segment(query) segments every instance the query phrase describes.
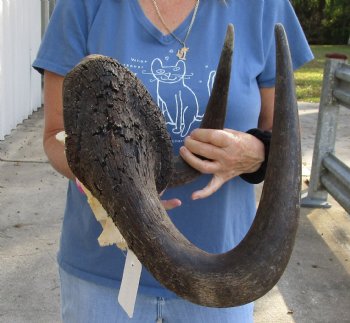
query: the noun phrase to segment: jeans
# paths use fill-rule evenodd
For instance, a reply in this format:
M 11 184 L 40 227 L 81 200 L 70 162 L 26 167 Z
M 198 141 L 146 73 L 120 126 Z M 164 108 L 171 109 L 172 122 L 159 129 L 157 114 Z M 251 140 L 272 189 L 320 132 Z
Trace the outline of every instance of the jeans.
M 138 293 L 135 306 L 134 314 L 131 320 L 117 302 L 118 289 L 98 285 L 81 279 L 68 273 L 60 267 L 61 289 L 61 314 L 63 323 L 112 323 L 116 322 L 121 323 L 127 322 L 148 323 L 248 323 L 253 322 L 253 303 L 241 307 L 225 308 L 211 308 L 200 306 L 178 298 L 168 299 L 146 295 Z

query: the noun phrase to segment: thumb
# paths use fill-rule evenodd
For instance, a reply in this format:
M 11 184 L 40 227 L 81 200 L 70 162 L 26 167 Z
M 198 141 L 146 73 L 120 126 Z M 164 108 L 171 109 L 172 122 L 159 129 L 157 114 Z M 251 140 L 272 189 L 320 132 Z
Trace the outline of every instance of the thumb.
M 220 177 L 214 174 L 211 180 L 207 185 L 207 186 L 202 189 L 198 191 L 196 191 L 192 194 L 192 198 L 193 200 L 206 198 L 214 193 L 223 185 L 225 181 Z

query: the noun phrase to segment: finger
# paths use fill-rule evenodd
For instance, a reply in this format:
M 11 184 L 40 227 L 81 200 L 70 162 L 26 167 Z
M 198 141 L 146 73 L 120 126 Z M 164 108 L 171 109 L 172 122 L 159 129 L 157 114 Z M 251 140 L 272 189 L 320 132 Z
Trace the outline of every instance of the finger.
M 161 202 L 163 206 L 165 209 L 166 210 L 170 210 L 177 207 L 181 206 L 182 202 L 178 199 L 171 199 L 169 200 L 161 200 Z
M 233 134 L 235 136 L 239 136 L 240 133 L 242 133 L 238 131 L 233 129 L 228 128 L 224 128 L 223 130 L 228 133 Z
M 216 172 L 219 170 L 218 167 L 217 163 L 214 161 L 207 160 L 203 160 L 198 157 L 195 155 L 189 150 L 184 146 L 183 145 L 180 149 L 180 154 L 183 159 L 191 166 L 200 172 L 206 174 L 211 174 Z
M 222 148 L 227 147 L 232 139 L 232 134 L 228 132 L 223 130 L 213 129 L 203 129 L 200 128 L 193 130 L 190 136 L 192 139 L 203 142 L 211 144 Z
M 80 193 L 84 194 L 85 196 L 84 185 L 77 179 L 79 178 L 75 178 L 75 182 L 78 189 Z
M 192 195 L 192 199 L 194 200 L 206 198 L 214 193 L 223 185 L 225 181 L 221 178 L 217 176 L 214 175 L 208 185 L 202 189 L 193 193 Z
M 187 137 L 185 140 L 185 147 L 189 150 L 194 154 L 198 155 L 211 160 L 218 160 L 222 154 L 223 153 L 222 148 L 220 148 L 212 144 L 207 143 L 196 140 L 191 137 Z

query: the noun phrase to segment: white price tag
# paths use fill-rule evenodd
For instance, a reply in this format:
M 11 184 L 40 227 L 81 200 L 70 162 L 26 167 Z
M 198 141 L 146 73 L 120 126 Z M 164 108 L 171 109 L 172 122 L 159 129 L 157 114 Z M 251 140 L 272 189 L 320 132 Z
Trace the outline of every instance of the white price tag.
M 127 254 L 121 284 L 120 290 L 118 296 L 118 301 L 122 308 L 123 308 L 130 318 L 132 318 L 138 289 L 142 268 L 142 264 L 137 258 L 135 254 L 129 249 L 127 249 Z

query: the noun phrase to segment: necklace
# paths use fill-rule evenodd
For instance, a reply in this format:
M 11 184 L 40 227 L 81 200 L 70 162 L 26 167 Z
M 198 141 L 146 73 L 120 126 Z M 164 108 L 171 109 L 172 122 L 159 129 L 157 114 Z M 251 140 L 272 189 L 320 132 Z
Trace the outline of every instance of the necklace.
M 191 31 L 193 24 L 195 20 L 200 0 L 197 0 L 196 3 L 192 17 L 191 21 L 187 30 L 187 32 L 184 39 L 182 40 L 175 35 L 170 29 L 165 22 L 161 14 L 158 6 L 156 0 L 152 0 L 153 3 L 157 14 L 161 22 L 170 35 L 171 34 L 182 46 L 177 52 L 176 56 L 181 60 L 186 60 L 186 55 L 190 48 L 186 46 L 186 42 Z

